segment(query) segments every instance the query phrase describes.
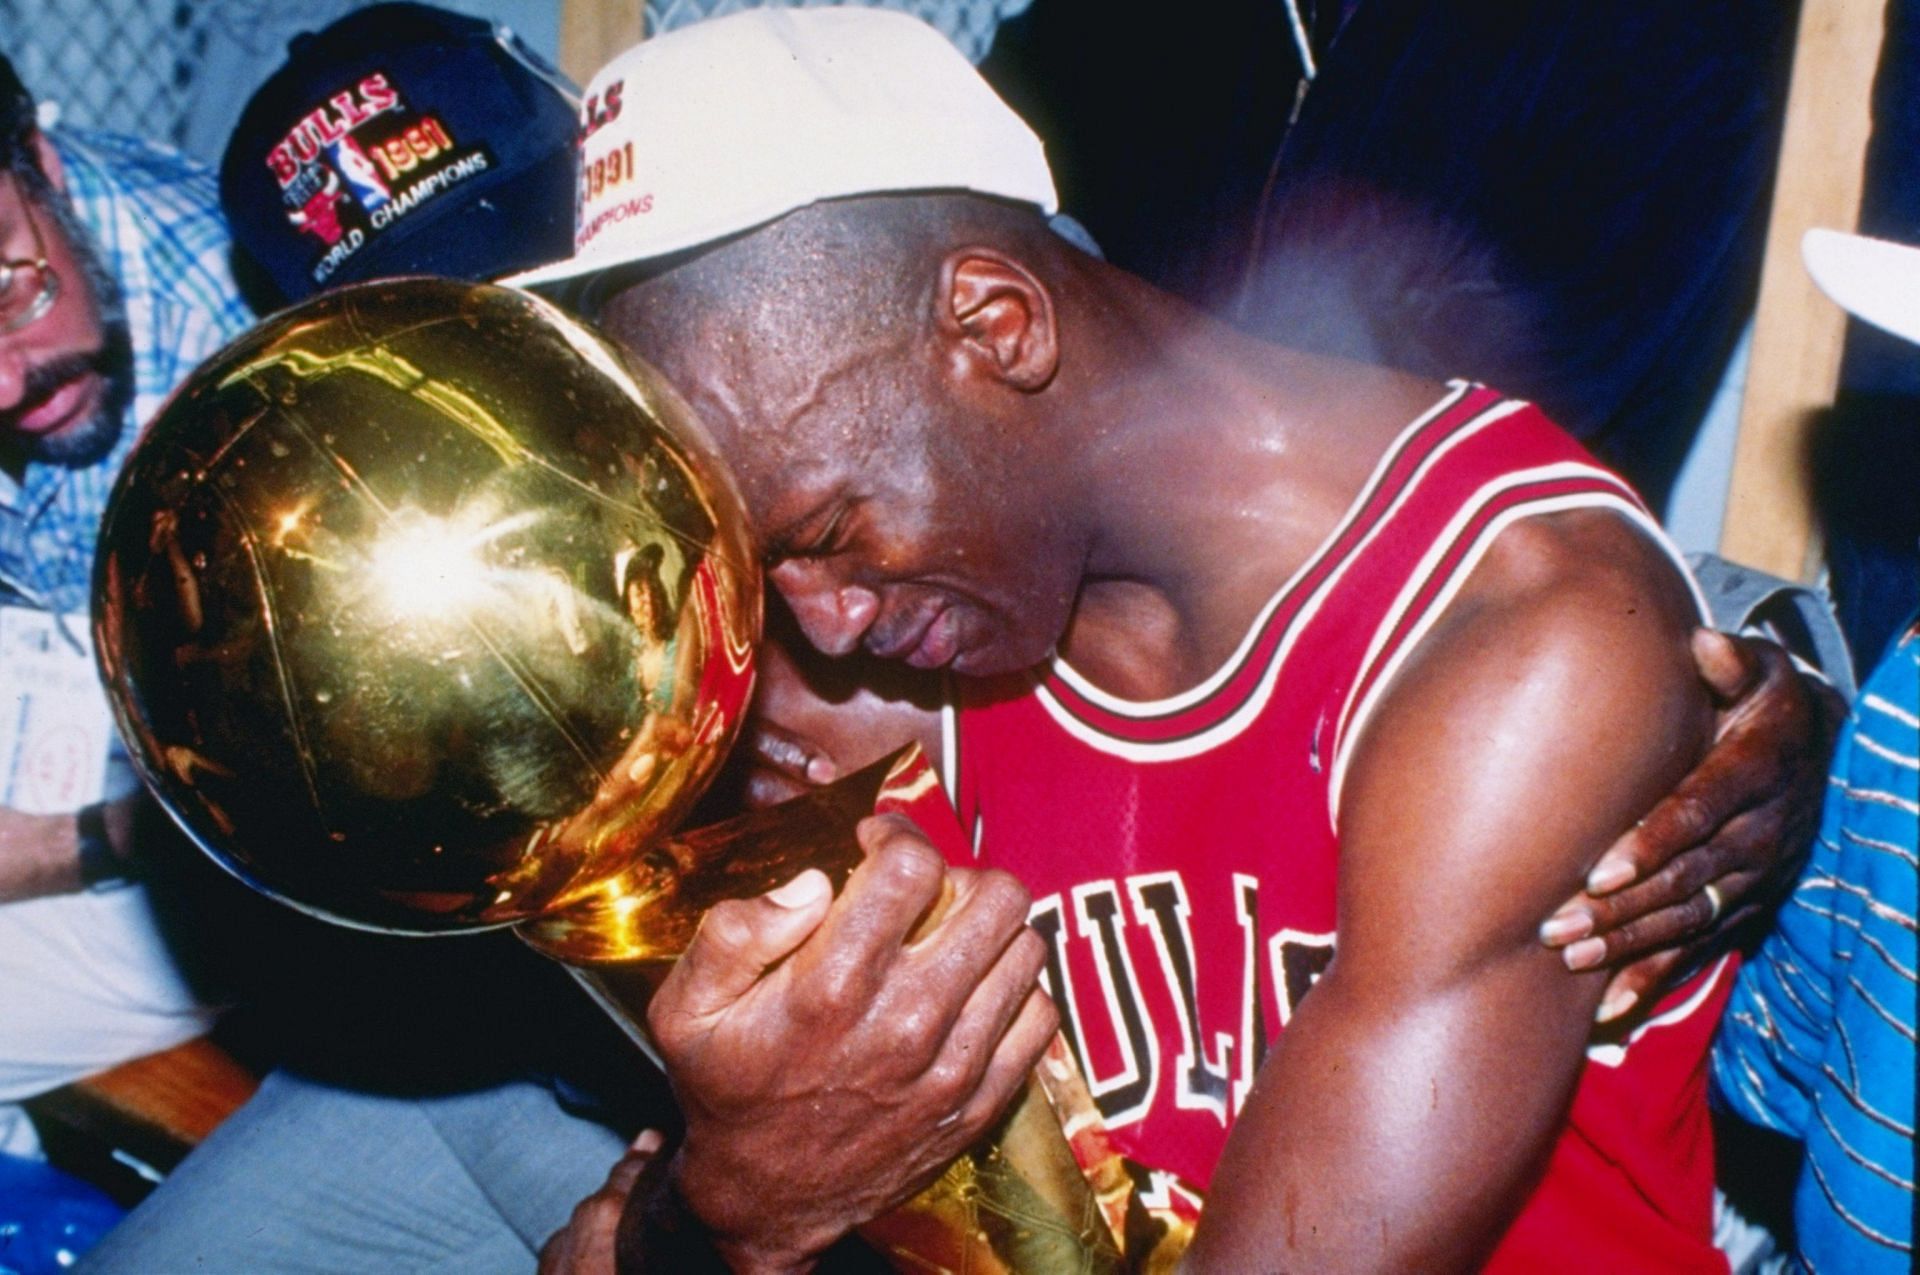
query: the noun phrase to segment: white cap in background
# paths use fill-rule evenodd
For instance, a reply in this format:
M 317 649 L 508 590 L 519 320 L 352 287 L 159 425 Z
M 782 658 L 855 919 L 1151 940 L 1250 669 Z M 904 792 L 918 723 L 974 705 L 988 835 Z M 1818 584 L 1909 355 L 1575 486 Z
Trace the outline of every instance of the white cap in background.
M 1812 229 L 1803 237 L 1802 256 L 1810 276 L 1827 296 L 1856 318 L 1907 340 L 1920 344 L 1920 248 L 1830 229 Z
M 523 286 L 553 282 L 688 250 L 750 229 L 817 201 L 867 194 L 941 190 L 968 191 L 1031 204 L 1050 215 L 1058 204 L 1041 142 L 944 37 L 918 19 L 893 11 L 851 6 L 820 9 L 760 9 L 696 23 L 643 42 L 613 59 L 587 85 L 580 150 L 580 191 L 573 256 L 505 280 Z

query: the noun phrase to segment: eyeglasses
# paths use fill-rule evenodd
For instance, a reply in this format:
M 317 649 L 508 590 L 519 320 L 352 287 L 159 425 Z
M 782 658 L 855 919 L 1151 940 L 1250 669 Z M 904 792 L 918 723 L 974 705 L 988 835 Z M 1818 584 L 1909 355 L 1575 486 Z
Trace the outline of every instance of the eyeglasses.
M 0 335 L 11 334 L 25 328 L 42 318 L 50 311 L 60 295 L 61 279 L 49 262 L 38 222 L 33 213 L 32 200 L 16 186 L 24 216 L 33 241 L 33 257 L 20 259 L 0 259 Z

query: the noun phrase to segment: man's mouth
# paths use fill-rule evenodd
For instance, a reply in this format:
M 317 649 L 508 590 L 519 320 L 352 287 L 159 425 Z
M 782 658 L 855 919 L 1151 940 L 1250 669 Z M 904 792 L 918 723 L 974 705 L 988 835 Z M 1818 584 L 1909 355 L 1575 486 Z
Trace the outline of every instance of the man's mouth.
M 90 419 L 99 406 L 103 382 L 97 373 L 89 371 L 63 380 L 50 390 L 7 414 L 4 422 L 16 432 L 41 437 L 55 433 L 76 422 Z
M 882 643 L 870 643 L 868 650 L 878 658 L 903 661 L 913 667 L 924 669 L 942 668 L 952 662 L 958 651 L 959 625 L 956 611 L 950 606 L 937 606 L 929 611 L 913 625 Z

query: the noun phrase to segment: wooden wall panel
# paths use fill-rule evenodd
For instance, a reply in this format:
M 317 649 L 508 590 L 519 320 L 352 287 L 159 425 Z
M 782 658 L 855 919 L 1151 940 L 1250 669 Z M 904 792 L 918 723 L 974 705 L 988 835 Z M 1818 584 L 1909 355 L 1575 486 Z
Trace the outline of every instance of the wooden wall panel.
M 1843 312 L 1817 291 L 1802 265 L 1799 242 L 1807 228 L 1822 226 L 1851 230 L 1856 225 L 1863 184 L 1863 163 L 1870 130 L 1870 96 L 1882 38 L 1885 0 L 1804 0 L 1762 275 L 1753 346 L 1721 540 L 1722 555 L 1790 579 L 1806 579 L 1817 573 L 1821 552 L 1814 513 L 1807 449 L 1818 413 L 1833 402 L 1846 326 Z
M 644 34 L 644 0 L 562 0 L 560 20 L 559 49 L 559 68 L 583 88 L 594 73 L 614 55 L 640 40 Z

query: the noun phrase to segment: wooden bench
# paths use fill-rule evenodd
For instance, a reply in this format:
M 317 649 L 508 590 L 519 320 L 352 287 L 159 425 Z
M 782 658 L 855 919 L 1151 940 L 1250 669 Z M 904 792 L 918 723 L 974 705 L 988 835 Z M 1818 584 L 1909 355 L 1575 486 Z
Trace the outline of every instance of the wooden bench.
M 192 1149 L 251 1096 L 259 1085 L 259 1074 L 210 1035 L 133 1061 L 27 1102 L 50 1159 L 59 1166 L 98 1185 L 121 1202 L 131 1204 L 141 1198 Z

